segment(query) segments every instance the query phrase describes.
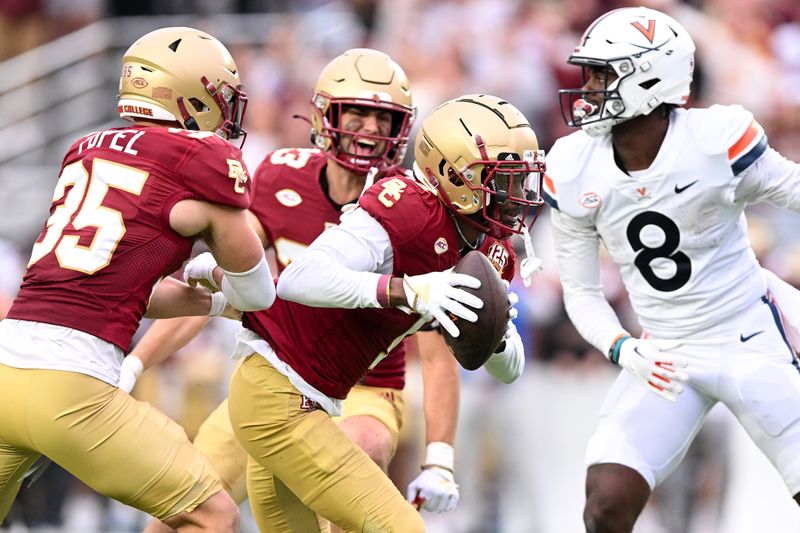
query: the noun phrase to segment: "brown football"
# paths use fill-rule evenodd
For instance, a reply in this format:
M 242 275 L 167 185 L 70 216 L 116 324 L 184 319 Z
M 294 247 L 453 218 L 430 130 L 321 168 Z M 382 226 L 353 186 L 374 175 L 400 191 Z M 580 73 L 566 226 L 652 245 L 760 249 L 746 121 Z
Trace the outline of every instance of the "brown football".
M 473 276 L 481 281 L 481 285 L 478 289 L 462 288 L 466 291 L 479 297 L 485 303 L 481 309 L 474 310 L 478 316 L 477 322 L 470 322 L 451 315 L 460 331 L 459 337 L 453 337 L 442 328 L 442 332 L 449 348 L 462 367 L 468 370 L 474 370 L 482 366 L 500 344 L 507 325 L 509 305 L 506 289 L 498 272 L 489 260 L 482 252 L 476 250 L 468 252 L 454 267 L 452 271 Z

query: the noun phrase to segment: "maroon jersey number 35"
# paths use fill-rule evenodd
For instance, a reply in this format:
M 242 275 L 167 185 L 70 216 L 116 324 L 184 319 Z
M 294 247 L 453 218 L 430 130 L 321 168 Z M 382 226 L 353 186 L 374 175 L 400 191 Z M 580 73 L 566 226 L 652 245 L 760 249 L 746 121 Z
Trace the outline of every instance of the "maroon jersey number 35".
M 169 212 L 179 200 L 194 199 L 240 208 L 249 208 L 251 184 L 239 149 L 212 133 L 140 126 L 100 131 L 81 138 L 72 145 L 64 159 L 46 224 L 34 245 L 22 287 L 9 313 L 9 318 L 48 323 L 84 331 L 127 351 L 155 284 L 160 278 L 178 269 L 189 256 L 194 238 L 183 237 L 172 230 L 169 224 Z

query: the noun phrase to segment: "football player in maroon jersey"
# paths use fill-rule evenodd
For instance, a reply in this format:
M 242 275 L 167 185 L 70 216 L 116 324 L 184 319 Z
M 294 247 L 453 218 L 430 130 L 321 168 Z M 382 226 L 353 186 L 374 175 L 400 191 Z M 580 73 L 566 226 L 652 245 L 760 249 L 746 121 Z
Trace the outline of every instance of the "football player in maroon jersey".
M 247 223 L 246 210 L 250 203 L 250 182 L 238 148 L 229 141 L 245 136 L 241 124 L 246 102 L 235 63 L 223 45 L 212 36 L 190 28 L 165 28 L 149 33 L 134 43 L 123 56 L 118 113 L 132 125 L 93 133 L 74 142 L 63 161 L 48 220 L 35 243 L 21 289 L 0 328 L 0 401 L 5 407 L 0 414 L 0 519 L 6 516 L 26 471 L 43 456 L 51 458 L 98 492 L 155 515 L 177 530 L 238 531 L 238 510 L 203 454 L 191 445 L 182 429 L 160 412 L 117 388 L 121 363 L 142 316 L 220 313 L 227 300 L 251 310 L 269 308 L 275 297 L 274 283 L 257 236 Z M 219 297 L 169 278 L 158 282 L 189 257 L 194 240 L 202 236 L 222 268 L 215 278 L 221 289 Z
M 265 247 L 273 246 L 280 271 L 327 228 L 338 224 L 344 206 L 355 202 L 364 189 L 371 168 L 385 172 L 403 159 L 414 111 L 408 81 L 401 68 L 384 53 L 367 49 L 354 49 L 339 55 L 322 70 L 311 97 L 312 136 L 317 149 L 281 149 L 268 154 L 256 172 L 252 204 L 253 223 Z M 458 368 L 437 331 L 420 332 L 428 448 L 426 468 L 408 487 L 409 498 L 427 510 L 443 512 L 454 508 L 458 500 L 458 488 L 453 478 L 454 454 L 452 446 L 457 422 L 459 377 Z M 402 391 L 405 379 L 405 343 L 400 344 L 353 388 L 343 404 L 342 416 L 335 419 L 344 431 L 385 471 L 395 451 L 404 415 Z M 232 433 L 226 400 L 203 423 L 194 443 L 207 455 L 236 502 L 246 499 L 245 478 L 247 455 Z M 161 361 L 194 337 L 209 319 L 186 318 L 157 322 L 136 347 L 129 361 L 141 360 L 137 367 L 149 367 Z M 119 385 L 129 391 L 138 376 L 132 371 L 125 374 Z M 195 269 L 202 256 L 188 268 Z M 167 531 L 154 525 L 151 531 Z
M 342 217 L 340 224 L 324 232 L 284 270 L 278 284 L 279 297 L 269 312 L 246 312 L 235 353 L 245 359 L 231 378 L 229 412 L 235 435 L 249 455 L 247 483 L 252 508 L 262 531 L 317 531 L 316 512 L 346 530 L 424 531 L 423 521 L 382 470 L 333 422 L 351 388 L 399 342 L 435 317 L 454 336 L 459 332 L 451 315 L 474 322 L 481 300 L 458 287 L 477 287 L 478 280 L 449 270 L 467 250 L 482 249 L 495 259 L 507 280 L 513 276 L 514 260 L 508 237 L 521 231 L 528 210 L 542 206 L 539 190 L 543 161 L 536 137 L 523 115 L 510 104 L 489 95 L 468 95 L 441 105 L 424 122 L 416 143 L 415 178 L 400 174 L 387 176 L 363 193 L 356 208 Z M 524 356 L 520 338 L 510 320 L 506 336 L 488 362 L 495 375 L 508 382 L 521 372 Z M 190 276 L 209 279 L 208 264 L 191 272 Z M 289 494 L 301 501 L 305 508 L 280 496 Z

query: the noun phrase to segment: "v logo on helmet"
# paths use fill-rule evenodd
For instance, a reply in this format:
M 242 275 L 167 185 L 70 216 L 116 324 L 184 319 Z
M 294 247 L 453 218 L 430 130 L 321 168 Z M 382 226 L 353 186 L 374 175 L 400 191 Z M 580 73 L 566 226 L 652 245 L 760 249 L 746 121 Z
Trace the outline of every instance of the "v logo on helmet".
M 647 21 L 648 25 L 646 29 L 638 20 L 630 24 L 644 35 L 652 45 L 655 31 L 655 20 L 651 19 Z

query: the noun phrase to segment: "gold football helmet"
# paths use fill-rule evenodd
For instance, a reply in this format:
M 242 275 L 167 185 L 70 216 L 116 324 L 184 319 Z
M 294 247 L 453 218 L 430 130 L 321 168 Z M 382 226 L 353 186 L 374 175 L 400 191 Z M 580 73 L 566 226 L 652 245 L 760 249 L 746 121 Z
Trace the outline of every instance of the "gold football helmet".
M 119 89 L 118 114 L 126 120 L 141 119 L 179 123 L 184 129 L 214 132 L 226 139 L 236 139 L 247 135 L 242 126 L 247 99 L 242 87 L 237 67 L 228 51 L 221 42 L 207 33 L 189 27 L 170 27 L 153 31 L 138 39 L 124 54 Z
M 544 152 L 539 149 L 536 135 L 523 114 L 511 104 L 497 97 L 488 95 L 465 95 L 444 103 L 434 110 L 423 122 L 415 143 L 415 174 L 432 189 L 449 209 L 471 225 L 498 238 L 504 238 L 513 233 L 521 233 L 524 221 L 532 208 L 537 215 L 543 201 L 540 194 L 542 177 L 545 169 Z M 509 202 L 519 206 L 515 214 L 509 215 L 509 210 L 502 207 Z
M 347 169 L 360 174 L 366 174 L 371 167 L 385 168 L 399 163 L 404 156 L 413 119 L 415 115 L 408 79 L 400 66 L 384 53 L 371 49 L 360 48 L 348 50 L 332 60 L 322 71 L 316 83 L 311 100 L 311 139 L 313 144 Z M 344 130 L 339 120 L 345 108 L 351 106 L 387 110 L 392 114 L 391 130 L 388 136 L 357 134 Z M 369 156 L 356 156 L 344 152 L 339 144 L 341 135 L 353 135 L 355 143 L 360 139 L 371 143 L 384 142 L 386 147 L 379 153 Z

